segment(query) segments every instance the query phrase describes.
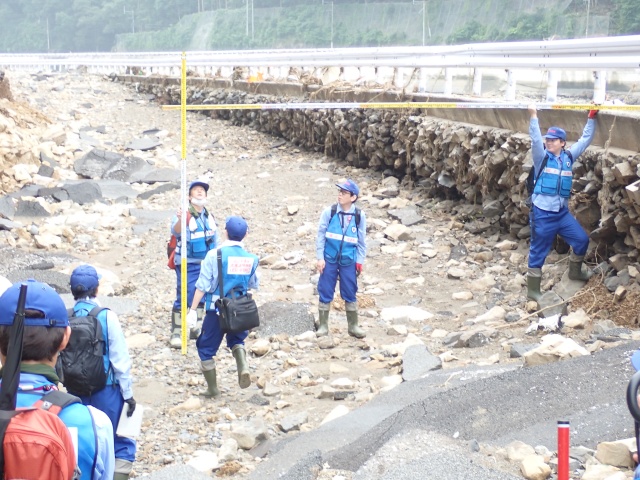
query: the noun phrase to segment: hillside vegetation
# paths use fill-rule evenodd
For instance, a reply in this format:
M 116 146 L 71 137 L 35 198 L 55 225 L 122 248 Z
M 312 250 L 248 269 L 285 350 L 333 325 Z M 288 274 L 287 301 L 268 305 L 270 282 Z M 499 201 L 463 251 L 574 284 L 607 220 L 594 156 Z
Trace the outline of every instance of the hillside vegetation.
M 393 2 L 377 0 L 140 0 L 70 0 L 62 3 L 57 0 L 4 0 L 0 5 L 0 52 L 131 51 L 160 50 L 292 48 L 454 44 L 458 43 L 556 38 L 572 38 L 634 34 L 640 32 L 640 11 L 635 0 L 399 0 Z

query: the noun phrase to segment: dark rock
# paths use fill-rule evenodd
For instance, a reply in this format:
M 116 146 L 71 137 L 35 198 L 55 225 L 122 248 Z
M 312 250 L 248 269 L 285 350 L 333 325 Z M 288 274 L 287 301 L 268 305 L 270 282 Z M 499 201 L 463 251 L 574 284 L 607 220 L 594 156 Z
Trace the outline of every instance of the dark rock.
M 408 207 L 406 208 L 390 210 L 389 209 L 388 214 L 393 218 L 399 220 L 401 224 L 406 226 L 410 226 L 424 222 L 424 218 L 420 214 L 415 208 Z
M 260 326 L 254 330 L 259 337 L 268 337 L 275 334 L 286 333 L 291 336 L 299 335 L 310 330 L 314 331 L 314 318 L 310 311 L 310 305 L 305 303 L 291 303 L 274 301 L 266 303 L 259 307 L 260 321 Z
M 35 201 L 28 200 L 24 200 L 20 199 L 17 204 L 16 215 L 18 217 L 46 217 L 50 216 L 50 213 L 46 211 L 44 207 L 39 203 Z
M 247 400 L 247 403 L 250 403 L 259 406 L 266 406 L 270 404 L 269 400 L 261 395 L 255 394 Z
M 522 358 L 526 352 L 530 351 L 538 346 L 537 344 L 528 344 L 516 343 L 511 345 L 510 352 L 510 358 Z
M 0 198 L 0 217 L 10 220 L 14 218 L 16 211 L 15 202 L 14 204 L 14 199 L 8 196 L 3 196 L 5 197 Z
M 42 198 L 49 199 L 59 202 L 70 199 L 67 190 L 60 187 L 49 188 L 43 187 L 38 192 L 37 196 Z
M 146 192 L 144 192 L 138 195 L 139 199 L 145 200 L 153 196 L 153 195 L 165 193 L 169 191 L 175 190 L 180 188 L 180 185 L 177 183 L 164 183 L 159 186 L 152 189 Z
M 102 178 L 109 168 L 114 164 L 118 162 L 124 157 L 120 154 L 98 149 L 94 149 L 89 152 L 74 162 L 74 170 L 77 174 L 87 178 Z
M 78 204 L 83 205 L 93 203 L 98 200 L 103 200 L 101 189 L 96 182 L 88 181 L 77 183 L 66 183 L 61 187 L 66 190 L 69 196 L 69 199 Z
M 441 369 L 442 367 L 442 360 L 437 356 L 432 354 L 425 345 L 412 345 L 407 348 L 404 353 L 402 358 L 403 366 L 402 376 L 404 381 L 409 381 L 418 379 L 423 377 L 431 371 Z
M 54 173 L 54 168 L 51 166 L 43 164 L 41 164 L 37 172 L 37 174 L 43 177 L 52 178 Z

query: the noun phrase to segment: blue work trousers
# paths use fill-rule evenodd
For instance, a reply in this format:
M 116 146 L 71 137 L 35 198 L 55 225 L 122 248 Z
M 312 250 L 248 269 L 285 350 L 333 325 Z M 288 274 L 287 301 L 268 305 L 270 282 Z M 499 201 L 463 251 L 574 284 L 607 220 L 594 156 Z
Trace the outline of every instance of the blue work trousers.
M 207 310 L 203 323 L 201 333 L 196 342 L 198 354 L 201 361 L 209 360 L 215 357 L 225 335 L 221 330 L 217 311 L 215 310 Z M 248 330 L 243 332 L 231 333 L 226 334 L 227 347 L 231 349 L 235 345 L 244 345 L 244 341 L 248 335 Z
M 331 263 L 325 260 L 325 267 L 319 279 L 318 284 L 319 302 L 330 304 L 334 297 L 335 288 L 338 277 L 340 278 L 340 294 L 343 300 L 348 303 L 356 302 L 356 295 L 358 288 L 357 283 L 356 264 L 346 265 L 341 265 L 338 263 Z
M 119 385 L 107 385 L 106 387 L 90 395 L 79 397 L 84 405 L 90 405 L 103 412 L 108 416 L 113 426 L 114 438 L 115 458 L 131 462 L 135 462 L 136 446 L 136 441 L 127 437 L 122 437 L 115 434 L 124 404 L 124 399 L 121 393 Z
M 201 263 L 187 263 L 187 309 L 191 306 L 195 291 L 195 285 L 200 273 L 201 267 Z M 177 264 L 175 269 L 177 280 L 176 295 L 176 299 L 173 306 L 174 311 L 181 311 L 181 290 L 182 286 L 181 277 L 181 266 Z M 203 305 L 202 301 L 200 305 Z
M 575 255 L 581 256 L 585 254 L 587 250 L 589 242 L 589 237 L 577 220 L 571 214 L 567 207 L 563 208 L 558 212 L 547 211 L 540 209 L 534 205 L 530 214 L 530 220 L 531 238 L 528 265 L 529 268 L 542 268 L 545 260 L 552 246 L 556 236 L 558 234 L 571 246 Z

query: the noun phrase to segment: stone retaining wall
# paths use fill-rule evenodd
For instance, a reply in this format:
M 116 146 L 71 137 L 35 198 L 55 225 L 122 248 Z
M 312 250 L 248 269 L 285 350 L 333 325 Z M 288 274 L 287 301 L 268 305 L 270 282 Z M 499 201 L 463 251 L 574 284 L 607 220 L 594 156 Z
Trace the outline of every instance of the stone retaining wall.
M 207 115 L 228 120 L 235 125 L 244 125 L 289 141 L 306 149 L 322 152 L 359 168 L 372 168 L 403 179 L 404 183 L 422 187 L 432 195 L 447 198 L 463 198 L 478 207 L 469 228 L 479 232 L 498 222 L 502 228 L 521 238 L 529 237 L 528 209 L 523 202 L 526 196 L 525 180 L 532 165 L 529 134 L 510 129 L 446 120 L 431 115 L 442 113 L 416 110 L 328 110 L 243 110 L 205 111 Z M 640 246 L 640 209 L 639 152 L 611 147 L 613 137 L 610 133 L 604 148 L 590 147 L 574 165 L 574 191 L 572 207 L 581 223 L 600 247 L 599 253 L 606 257 L 616 253 L 637 259 Z M 260 87 L 247 85 L 253 92 L 241 91 L 237 85 L 216 85 L 216 81 L 194 82 L 190 79 L 188 104 L 205 104 L 283 103 L 302 100 L 288 96 L 255 93 Z M 180 89 L 177 82 L 166 79 L 127 77 L 120 80 L 136 83 L 138 91 L 153 93 L 163 104 L 180 104 Z M 557 123 L 567 127 L 569 138 L 578 139 L 586 120 L 585 112 L 565 112 L 568 116 Z M 611 132 L 618 124 L 632 126 L 637 119 L 600 115 L 599 136 L 608 124 Z M 527 111 L 506 111 L 506 115 L 512 115 L 524 130 L 529 128 Z M 282 87 L 286 93 L 303 92 L 299 87 Z M 487 112 L 499 123 L 499 110 Z M 339 92 L 333 101 L 345 101 Z

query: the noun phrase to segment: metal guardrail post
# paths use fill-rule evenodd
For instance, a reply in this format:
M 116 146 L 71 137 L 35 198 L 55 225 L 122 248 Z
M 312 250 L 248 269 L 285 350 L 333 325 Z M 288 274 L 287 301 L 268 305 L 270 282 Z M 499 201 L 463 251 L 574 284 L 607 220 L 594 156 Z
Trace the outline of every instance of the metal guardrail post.
M 516 96 L 516 82 L 514 73 L 512 69 L 507 69 L 507 86 L 505 96 L 505 101 L 514 101 Z
M 601 104 L 605 101 L 606 97 L 606 71 L 604 70 L 593 71 L 594 77 L 594 92 L 593 101 L 597 104 Z
M 482 69 L 478 67 L 475 67 L 473 73 L 473 79 L 472 94 L 476 96 L 481 96 L 482 92 Z
M 445 68 L 444 75 L 445 78 L 444 83 L 444 90 L 443 92 L 445 96 L 450 96 L 453 92 L 453 72 L 451 68 Z
M 419 73 L 418 91 L 422 93 L 427 91 L 427 75 L 426 68 L 420 68 Z
M 557 99 L 558 73 L 557 70 L 547 70 L 547 75 L 546 102 L 554 103 Z

